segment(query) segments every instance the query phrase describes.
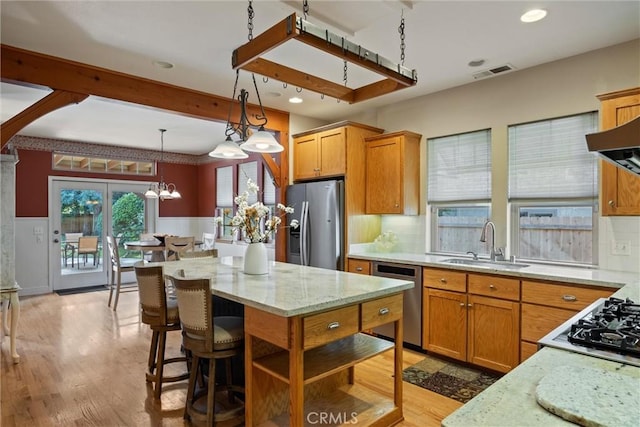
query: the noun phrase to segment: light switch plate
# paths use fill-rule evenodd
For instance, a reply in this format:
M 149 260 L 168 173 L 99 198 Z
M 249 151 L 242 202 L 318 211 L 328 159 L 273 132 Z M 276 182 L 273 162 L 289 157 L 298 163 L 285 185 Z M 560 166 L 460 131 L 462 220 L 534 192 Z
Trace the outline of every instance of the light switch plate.
M 631 242 L 629 241 L 611 241 L 611 254 L 614 255 L 630 255 L 631 249 L 630 250 Z

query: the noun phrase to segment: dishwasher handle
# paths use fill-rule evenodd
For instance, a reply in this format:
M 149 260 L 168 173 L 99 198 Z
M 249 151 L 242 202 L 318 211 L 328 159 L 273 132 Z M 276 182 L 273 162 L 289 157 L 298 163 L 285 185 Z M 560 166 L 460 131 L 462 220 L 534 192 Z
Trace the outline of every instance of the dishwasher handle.
M 417 283 L 421 282 L 421 267 L 408 265 L 386 263 L 374 262 L 372 275 L 385 277 L 396 278 L 413 281 Z

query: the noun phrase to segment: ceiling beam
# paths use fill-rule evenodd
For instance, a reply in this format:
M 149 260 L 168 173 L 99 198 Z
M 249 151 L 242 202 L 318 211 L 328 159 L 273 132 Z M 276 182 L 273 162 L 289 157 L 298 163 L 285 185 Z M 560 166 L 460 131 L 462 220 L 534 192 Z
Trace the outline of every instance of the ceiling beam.
M 81 94 L 59 90 L 55 90 L 18 114 L 2 123 L 0 126 L 0 137 L 1 145 L 0 150 L 4 149 L 9 140 L 22 129 L 30 123 L 43 116 L 62 107 L 72 104 L 76 104 L 81 102 L 89 96 L 85 94 Z

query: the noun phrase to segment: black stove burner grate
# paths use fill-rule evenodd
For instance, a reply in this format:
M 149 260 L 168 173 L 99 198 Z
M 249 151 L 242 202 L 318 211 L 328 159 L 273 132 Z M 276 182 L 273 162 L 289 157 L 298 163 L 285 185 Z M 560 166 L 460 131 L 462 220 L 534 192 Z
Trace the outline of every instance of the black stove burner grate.
M 568 335 L 569 342 L 583 346 L 604 349 L 627 355 L 640 356 L 640 304 L 636 304 L 629 299 L 608 298 L 600 308 L 572 325 Z

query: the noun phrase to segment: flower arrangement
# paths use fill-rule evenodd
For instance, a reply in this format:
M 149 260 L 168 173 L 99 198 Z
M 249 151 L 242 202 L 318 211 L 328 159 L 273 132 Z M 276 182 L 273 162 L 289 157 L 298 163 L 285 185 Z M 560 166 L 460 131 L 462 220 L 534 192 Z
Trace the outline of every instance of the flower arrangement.
M 398 238 L 393 231 L 387 231 L 376 237 L 374 241 L 375 247 L 378 252 L 389 252 L 395 247 L 398 242 Z
M 248 201 L 250 194 L 258 194 L 259 190 L 259 186 L 250 179 L 247 179 L 247 190 L 235 197 L 234 201 L 237 206 L 236 214 L 231 219 L 230 224 L 235 232 L 240 230 L 244 230 L 245 240 L 250 243 L 264 242 L 272 235 L 276 233 L 278 228 L 282 222 L 282 216 L 293 213 L 294 209 L 279 203 L 276 208 L 281 212 L 279 215 L 274 215 L 267 219 L 270 212 L 269 208 L 259 201 L 249 205 Z M 213 221 L 217 224 L 223 223 L 223 217 L 215 217 Z M 298 221 L 294 219 L 289 226 L 293 228 L 298 228 Z

